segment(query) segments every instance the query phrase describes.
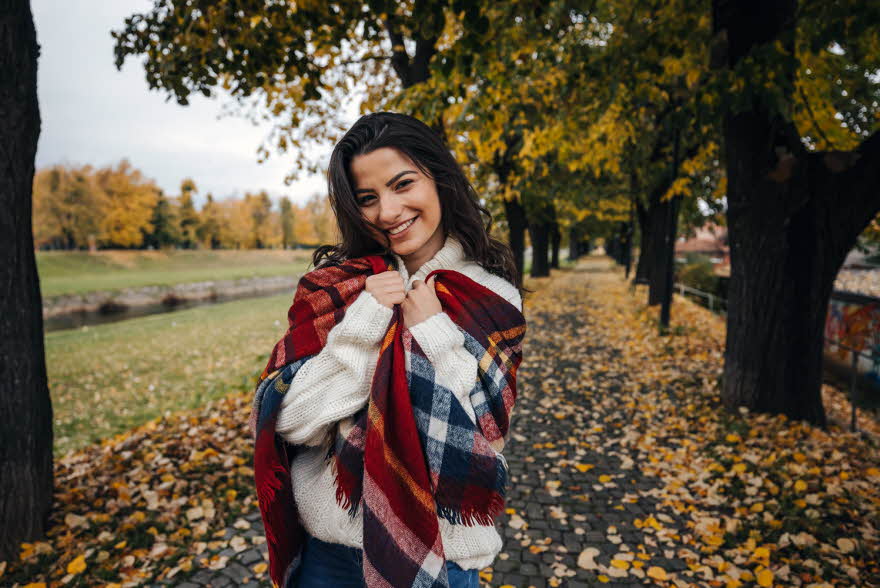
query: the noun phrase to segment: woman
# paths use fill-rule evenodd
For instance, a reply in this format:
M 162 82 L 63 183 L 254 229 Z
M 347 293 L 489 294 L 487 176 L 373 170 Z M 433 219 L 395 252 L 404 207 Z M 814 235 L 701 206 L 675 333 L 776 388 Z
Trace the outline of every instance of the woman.
M 289 586 L 434 585 L 479 586 L 478 571 L 491 564 L 503 545 L 492 519 L 502 508 L 507 465 L 501 453 L 515 394 L 515 378 L 525 329 L 519 279 L 508 247 L 488 235 L 492 219 L 439 137 L 418 119 L 395 113 L 375 113 L 360 118 L 334 149 L 330 161 L 329 194 L 342 239 L 339 245 L 319 247 L 312 260 L 317 269 L 302 278 L 290 314 L 291 329 L 275 348 L 258 387 L 252 424 L 274 421 L 274 430 L 288 445 L 278 462 L 289 464 L 292 509 L 279 503 L 288 481 L 261 474 L 274 471 L 263 457 L 274 452 L 258 438 L 255 465 L 261 509 L 276 567 L 272 582 Z M 277 408 L 262 394 L 263 389 L 280 391 Z M 315 344 L 304 344 L 305 333 L 314 334 Z M 490 218 L 485 227 L 480 213 Z

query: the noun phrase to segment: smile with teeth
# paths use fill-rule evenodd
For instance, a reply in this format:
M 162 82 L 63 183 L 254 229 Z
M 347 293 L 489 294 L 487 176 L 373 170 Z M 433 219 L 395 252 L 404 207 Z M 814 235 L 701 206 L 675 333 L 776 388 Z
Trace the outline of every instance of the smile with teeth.
M 399 233 L 405 230 L 416 220 L 417 216 L 394 228 L 387 231 L 390 234 L 394 235 Z

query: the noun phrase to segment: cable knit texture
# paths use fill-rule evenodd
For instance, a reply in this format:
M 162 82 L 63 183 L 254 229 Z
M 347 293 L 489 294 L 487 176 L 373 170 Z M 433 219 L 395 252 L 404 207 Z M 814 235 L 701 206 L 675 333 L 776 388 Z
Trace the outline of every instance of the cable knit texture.
M 323 349 L 300 369 L 283 399 L 275 430 L 291 443 L 311 446 L 296 456 L 291 468 L 292 487 L 303 525 L 309 534 L 324 541 L 363 549 L 363 517 L 351 518 L 335 499 L 336 488 L 331 463 L 323 459 L 328 447 L 330 429 L 335 421 L 340 421 L 341 432 L 346 435 L 354 423 L 351 416 L 367 403 L 382 337 L 392 317 L 392 310 L 379 302 L 365 289 L 350 306 L 341 322 L 333 328 Z M 435 369 L 437 381 L 456 395 L 472 420 L 476 422 L 469 394 L 477 377 L 477 360 L 464 348 L 464 334 L 446 313 L 441 311 L 408 329 Z M 454 269 L 495 292 L 522 310 L 522 300 L 516 287 L 507 280 L 489 273 L 475 262 L 465 258 L 462 246 L 454 237 L 448 235 L 442 248 L 410 276 L 401 257 L 394 255 L 407 292 L 415 280 L 421 280 L 434 269 Z M 438 516 L 446 558 L 455 562 L 464 569 L 481 569 L 491 564 L 502 548 L 502 540 L 494 525 L 456 525 Z

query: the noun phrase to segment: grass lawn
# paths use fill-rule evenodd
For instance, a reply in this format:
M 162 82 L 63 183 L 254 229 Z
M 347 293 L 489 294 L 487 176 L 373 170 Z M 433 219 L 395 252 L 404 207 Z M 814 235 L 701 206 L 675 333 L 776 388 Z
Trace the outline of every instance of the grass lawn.
M 253 277 L 274 276 L 306 272 L 313 250 L 296 250 L 183 250 L 149 251 L 107 250 L 92 254 L 82 251 L 55 251 L 37 252 L 36 256 L 42 295 L 46 297 L 101 291 L 111 291 L 134 287 Z
M 202 406 L 209 400 L 222 397 L 235 390 L 250 389 L 264 366 L 272 347 L 288 327 L 286 314 L 293 297 L 293 290 L 285 294 L 206 306 L 92 327 L 47 333 L 45 337 L 48 376 L 53 405 L 56 456 L 132 428 L 169 412 Z

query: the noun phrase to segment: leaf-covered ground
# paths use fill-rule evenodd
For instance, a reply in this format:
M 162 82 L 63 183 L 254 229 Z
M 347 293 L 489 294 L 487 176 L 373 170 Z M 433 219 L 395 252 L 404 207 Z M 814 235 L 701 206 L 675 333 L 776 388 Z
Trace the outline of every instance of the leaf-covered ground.
M 876 442 L 833 425 L 826 431 L 779 417 L 747 413 L 727 414 L 720 406 L 716 381 L 721 369 L 723 324 L 706 310 L 679 299 L 673 307 L 673 337 L 661 338 L 655 332 L 656 309 L 644 309 L 644 292 L 630 289 L 605 258 L 586 258 L 574 268 L 527 284 L 537 291 L 525 301 L 529 326 L 511 437 L 505 450 L 512 476 L 507 513 L 497 521 L 506 543 L 494 565 L 480 572 L 485 586 L 582 586 L 590 584 L 880 586 L 878 519 L 880 508 L 880 472 Z M 252 489 L 251 442 L 245 425 L 251 398 L 248 392 L 213 401 L 201 409 L 172 415 L 69 455 L 56 463 L 56 502 L 47 541 L 22 545 L 19 561 L 0 563 L 0 584 L 15 586 L 41 582 L 55 586 L 178 584 L 200 571 L 227 566 L 227 553 L 244 551 L 264 541 L 248 524 L 256 508 Z M 251 581 L 268 586 L 264 560 L 248 565 Z
M 528 302 L 529 334 L 511 440 L 506 449 L 514 480 L 504 521 L 505 549 L 482 579 L 495 586 L 619 584 L 695 585 L 732 587 L 753 585 L 858 586 L 879 585 L 880 473 L 876 441 L 832 424 L 827 431 L 777 416 L 726 412 L 721 408 L 717 381 L 722 369 L 724 324 L 717 316 L 681 298 L 673 306 L 672 337 L 659 337 L 656 328 L 657 308 L 646 309 L 644 288 L 628 288 L 619 269 L 609 269 L 608 262 L 594 258 L 548 280 L 553 296 L 537 294 Z M 825 388 L 823 396 L 848 419 L 848 409 L 841 393 Z

